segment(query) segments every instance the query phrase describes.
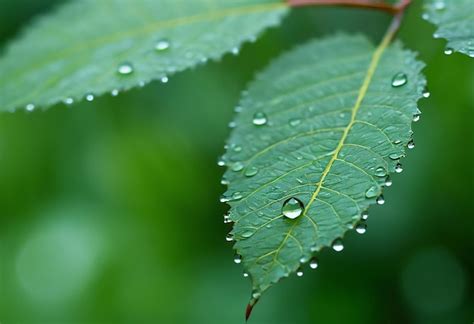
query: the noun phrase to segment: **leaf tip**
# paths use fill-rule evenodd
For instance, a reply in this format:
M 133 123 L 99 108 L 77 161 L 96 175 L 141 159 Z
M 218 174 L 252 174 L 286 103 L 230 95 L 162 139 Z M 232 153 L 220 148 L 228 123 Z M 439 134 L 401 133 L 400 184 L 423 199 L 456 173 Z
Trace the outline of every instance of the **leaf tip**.
M 245 317 L 246 322 L 248 321 L 251 315 L 252 311 L 254 307 L 258 301 L 260 299 L 252 298 L 249 302 L 246 308 Z

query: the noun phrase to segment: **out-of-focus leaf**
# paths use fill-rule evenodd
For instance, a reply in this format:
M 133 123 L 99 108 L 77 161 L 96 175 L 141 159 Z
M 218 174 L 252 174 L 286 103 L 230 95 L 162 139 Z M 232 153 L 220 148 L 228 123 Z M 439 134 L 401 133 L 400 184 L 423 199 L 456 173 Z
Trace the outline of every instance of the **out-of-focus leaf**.
M 277 0 L 221 0 L 217 1 L 193 0 L 77 0 L 61 7 L 54 13 L 39 20 L 28 28 L 21 38 L 11 43 L 0 61 L 0 110 L 13 110 L 21 106 L 31 110 L 36 106 L 44 107 L 63 101 L 70 103 L 88 96 L 89 101 L 95 96 L 111 91 L 117 92 L 158 79 L 166 82 L 169 75 L 212 59 L 217 59 L 227 52 L 237 52 L 243 42 L 255 39 L 261 31 L 268 27 L 277 25 L 287 11 L 285 4 Z
M 362 36 L 338 35 L 304 45 L 276 60 L 251 84 L 241 100 L 233 131 L 227 144 L 228 148 L 220 163 L 229 166 L 222 181 L 229 186 L 221 200 L 231 205 L 229 220 L 235 222 L 231 234 L 236 242 L 234 246 L 252 280 L 254 301 L 268 288 L 282 278 L 288 276 L 314 257 L 323 248 L 336 244 L 335 249 L 340 249 L 339 241 L 347 231 L 363 223 L 362 215 L 372 203 L 383 203 L 382 190 L 385 185 L 390 184 L 389 173 L 401 171 L 400 158 L 404 156 L 406 145 L 411 146 L 411 123 L 418 113 L 417 101 L 422 95 L 426 82 L 420 72 L 424 65 L 415 60 L 415 53 L 406 50 L 398 43 L 389 46 L 383 44 L 376 48 Z
M 474 58 L 474 2 L 471 0 L 426 0 L 425 7 L 425 11 L 423 17 L 434 24 L 438 27 L 434 35 L 435 38 L 443 38 L 447 40 L 446 54 L 450 54 L 454 51 L 459 52 Z

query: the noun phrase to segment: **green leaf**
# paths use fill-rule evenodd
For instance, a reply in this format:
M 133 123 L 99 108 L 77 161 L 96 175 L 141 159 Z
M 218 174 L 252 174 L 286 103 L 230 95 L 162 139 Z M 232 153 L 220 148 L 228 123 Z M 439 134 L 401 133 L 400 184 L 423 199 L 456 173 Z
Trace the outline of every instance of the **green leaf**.
M 82 99 L 87 94 L 99 95 L 116 89 L 122 91 L 155 79 L 166 81 L 168 76 L 211 59 L 216 60 L 227 52 L 236 52 L 244 41 L 253 41 L 261 31 L 268 27 L 277 25 L 288 10 L 281 0 L 220 0 L 216 1 L 200 0 L 77 0 L 61 7 L 55 13 L 41 19 L 28 28 L 21 38 L 11 43 L 0 61 L 0 110 L 11 110 L 29 105 L 27 109 L 33 109 L 33 105 L 46 107 L 64 100 L 70 102 Z M 123 63 L 122 75 L 117 71 Z
M 454 51 L 459 52 L 474 58 L 474 4 L 472 0 L 426 0 L 425 11 L 422 17 L 439 27 L 434 34 L 434 38 L 443 38 L 448 41 L 445 53 L 450 54 Z
M 388 46 L 388 40 L 376 48 L 362 36 L 338 35 L 304 45 L 276 60 L 252 83 L 242 97 L 226 152 L 219 164 L 229 166 L 222 181 L 229 187 L 221 200 L 231 205 L 229 220 L 234 222 L 232 233 L 237 254 L 241 255 L 244 268 L 252 280 L 254 301 L 273 284 L 294 272 L 323 248 L 330 246 L 361 221 L 361 214 L 379 199 L 390 172 L 401 171 L 399 159 L 405 155 L 405 149 L 412 137 L 411 124 L 414 116 L 418 117 L 417 101 L 422 95 L 426 82 L 420 72 L 424 65 L 415 60 L 415 53 L 403 49 L 399 43 Z M 299 211 L 299 201 L 305 207 Z

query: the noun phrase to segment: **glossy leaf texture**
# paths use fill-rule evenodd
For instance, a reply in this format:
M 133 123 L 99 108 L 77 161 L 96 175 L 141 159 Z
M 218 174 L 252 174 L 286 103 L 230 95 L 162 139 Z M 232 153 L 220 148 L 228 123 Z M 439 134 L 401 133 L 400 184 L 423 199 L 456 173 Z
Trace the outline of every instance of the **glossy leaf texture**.
M 381 196 L 384 185 L 390 184 L 389 173 L 401 171 L 400 161 L 412 136 L 411 123 L 419 116 L 417 101 L 422 95 L 426 82 L 420 71 L 424 65 L 416 60 L 413 52 L 403 49 L 400 43 L 376 49 L 372 43 L 362 36 L 337 35 L 320 40 L 315 40 L 288 53 L 275 61 L 251 83 L 236 110 L 235 126 L 227 143 L 227 150 L 219 164 L 228 166 L 222 181 L 229 187 L 220 200 L 231 206 L 227 220 L 234 222 L 230 236 L 235 242 L 236 253 L 242 257 L 241 262 L 252 281 L 254 301 L 267 289 L 282 278 L 293 273 L 325 247 L 331 246 L 362 221 L 361 215 L 370 205 L 383 202 Z M 335 249 L 342 247 L 336 244 Z
M 434 35 L 435 38 L 445 38 L 447 42 L 445 53 L 450 54 L 454 52 L 459 52 L 474 58 L 474 2 L 471 0 L 425 0 L 425 10 L 423 17 L 438 27 Z
M 27 28 L 19 39 L 14 41 L 6 48 L 0 61 L 0 110 L 11 111 L 22 106 L 32 111 L 35 107 L 46 107 L 64 100 L 68 104 L 84 98 L 91 100 L 95 96 L 111 91 L 115 94 L 138 85 L 143 85 L 155 79 L 168 80 L 168 76 L 206 61 L 219 59 L 226 52 L 237 53 L 243 42 L 252 41 L 266 28 L 277 25 L 288 10 L 284 3 L 278 0 L 128 0 L 77 0 L 60 7 L 56 12 L 40 19 Z

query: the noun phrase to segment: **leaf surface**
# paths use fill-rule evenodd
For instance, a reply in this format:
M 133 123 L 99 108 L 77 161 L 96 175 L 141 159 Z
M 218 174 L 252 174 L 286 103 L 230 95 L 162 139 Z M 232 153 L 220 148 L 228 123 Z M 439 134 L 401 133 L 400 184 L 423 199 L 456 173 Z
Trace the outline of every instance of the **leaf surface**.
M 236 52 L 243 42 L 255 39 L 265 28 L 277 25 L 288 10 L 281 0 L 111 0 L 77 0 L 60 7 L 56 12 L 37 21 L 26 30 L 20 38 L 9 45 L 0 61 L 0 110 L 13 110 L 19 107 L 48 106 L 64 100 L 69 103 L 83 98 L 87 95 L 98 95 L 114 90 L 123 90 L 144 84 L 154 79 L 166 81 L 168 76 L 211 59 L 217 59 L 227 52 Z
M 425 5 L 425 11 L 423 17 L 438 27 L 434 35 L 435 38 L 443 38 L 447 40 L 446 54 L 450 54 L 454 51 L 459 52 L 474 58 L 474 2 L 471 0 L 426 0 Z
M 323 248 L 330 246 L 361 221 L 361 215 L 381 194 L 390 172 L 400 171 L 399 159 L 405 155 L 405 148 L 411 140 L 411 126 L 414 115 L 418 114 L 417 101 L 421 96 L 426 82 L 420 72 L 424 65 L 415 60 L 415 53 L 402 49 L 400 43 L 375 47 L 362 36 L 339 35 L 320 40 L 316 40 L 294 50 L 273 62 L 249 87 L 242 97 L 231 136 L 221 163 L 229 166 L 222 181 L 229 187 L 221 200 L 231 205 L 229 217 L 234 223 L 232 231 L 236 252 L 241 255 L 244 268 L 252 280 L 254 301 L 274 283 L 294 272 Z M 292 198 L 300 200 L 304 207 L 300 215 L 293 219 L 285 216 L 282 211 L 285 202 Z M 295 200 L 290 200 L 290 211 L 289 216 L 296 216 Z

